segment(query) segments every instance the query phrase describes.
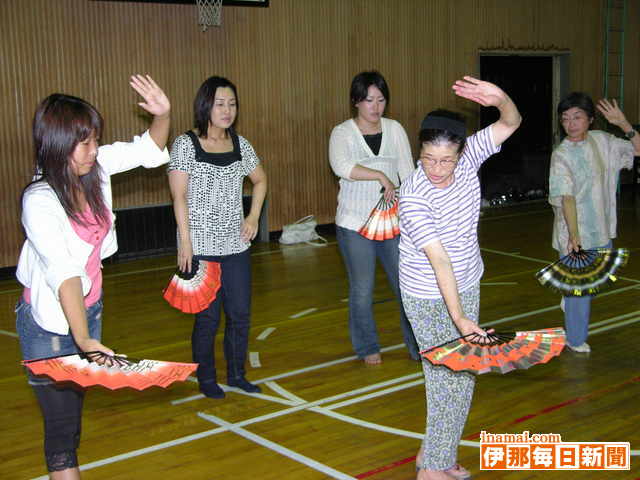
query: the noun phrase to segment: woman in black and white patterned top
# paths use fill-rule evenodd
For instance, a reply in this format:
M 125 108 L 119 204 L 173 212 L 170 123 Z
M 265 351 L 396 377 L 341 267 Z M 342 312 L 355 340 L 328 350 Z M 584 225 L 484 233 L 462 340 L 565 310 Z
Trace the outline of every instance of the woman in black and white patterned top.
M 259 392 L 261 388 L 248 382 L 245 377 L 245 363 L 247 354 L 250 319 L 251 288 L 250 243 L 257 233 L 259 215 L 265 198 L 267 185 L 266 175 L 250 143 L 243 137 L 236 134 L 233 128 L 237 113 L 237 93 L 235 85 L 225 78 L 213 76 L 206 80 L 197 92 L 194 102 L 194 130 L 178 136 L 172 146 L 169 168 L 169 181 L 178 231 L 178 268 L 184 272 L 191 271 L 193 259 L 219 262 L 221 267 L 221 287 L 214 301 L 203 311 L 196 314 L 192 338 L 193 361 L 199 364 L 197 375 L 201 392 L 209 398 L 224 398 L 224 392 L 217 383 L 213 345 L 220 319 L 220 310 L 223 305 L 226 316 L 224 352 L 227 363 L 227 384 L 249 392 Z M 249 216 L 244 217 L 242 203 L 242 187 L 246 175 L 254 185 Z

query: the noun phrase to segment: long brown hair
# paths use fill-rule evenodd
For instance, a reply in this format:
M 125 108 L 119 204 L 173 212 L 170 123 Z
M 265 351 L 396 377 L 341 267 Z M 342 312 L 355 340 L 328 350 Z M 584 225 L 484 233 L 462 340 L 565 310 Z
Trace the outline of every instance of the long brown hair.
M 49 96 L 40 103 L 35 113 L 33 123 L 33 133 L 35 161 L 35 180 L 31 183 L 46 182 L 55 192 L 68 217 L 74 221 L 84 225 L 78 200 L 79 194 L 83 193 L 89 206 L 99 223 L 106 224 L 110 219 L 105 205 L 101 187 L 101 170 L 97 161 L 86 175 L 79 176 L 72 170 L 69 160 L 77 145 L 94 133 L 97 139 L 101 137 L 103 126 L 103 120 L 100 114 L 91 104 L 77 97 L 57 93 Z

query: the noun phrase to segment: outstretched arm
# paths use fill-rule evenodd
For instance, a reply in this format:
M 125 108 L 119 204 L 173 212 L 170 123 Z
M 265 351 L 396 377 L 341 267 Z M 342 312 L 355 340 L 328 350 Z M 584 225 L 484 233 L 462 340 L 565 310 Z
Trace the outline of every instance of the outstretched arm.
M 437 283 L 452 320 L 462 335 L 467 335 L 472 333 L 476 333 L 482 336 L 486 336 L 486 332 L 474 322 L 468 318 L 463 310 L 460 299 L 456 280 L 454 274 L 450 258 L 439 240 L 428 244 L 423 250 L 432 266 L 435 274 Z
M 168 140 L 170 123 L 170 103 L 167 97 L 163 91 L 149 75 L 142 75 L 138 74 L 132 76 L 130 80 L 130 84 L 133 89 L 141 95 L 144 101 L 137 104 L 154 116 L 153 120 L 149 128 L 149 134 L 154 141 L 161 150 L 165 148 Z
M 466 98 L 483 106 L 495 106 L 500 112 L 500 118 L 491 126 L 494 141 L 496 146 L 500 145 L 511 136 L 520 125 L 522 118 L 517 108 L 509 96 L 501 89 L 497 86 L 489 82 L 483 81 L 470 76 L 464 76 L 462 80 L 457 80 L 452 87 L 456 95 Z
M 633 126 L 629 123 L 624 114 L 619 107 L 616 100 L 613 98 L 611 102 L 606 99 L 601 99 L 597 105 L 597 109 L 601 112 L 608 122 L 619 127 L 623 132 L 627 133 L 633 130 Z M 640 133 L 636 132 L 632 138 L 630 139 L 635 149 L 636 155 L 640 155 Z

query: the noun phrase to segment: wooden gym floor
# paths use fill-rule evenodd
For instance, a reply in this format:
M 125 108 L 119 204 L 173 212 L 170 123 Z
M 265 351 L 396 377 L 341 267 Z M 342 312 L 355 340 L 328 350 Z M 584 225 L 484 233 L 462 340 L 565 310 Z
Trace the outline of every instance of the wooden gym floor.
M 375 294 L 375 312 L 384 353 L 382 366 L 368 367 L 353 358 L 347 330 L 347 281 L 334 237 L 326 248 L 256 244 L 253 249 L 253 310 L 248 377 L 262 385 L 262 396 L 229 392 L 224 400 L 203 399 L 192 381 L 146 391 L 90 389 L 85 404 L 82 441 L 79 456 L 86 479 L 327 479 L 405 480 L 415 478 L 413 459 L 424 431 L 425 404 L 421 370 L 400 344 L 397 304 L 391 298 L 383 272 L 379 271 Z M 640 366 L 638 340 L 640 336 L 640 200 L 624 195 L 619 215 L 619 245 L 631 248 L 631 260 L 616 284 L 593 302 L 589 356 L 565 352 L 547 364 L 505 375 L 480 375 L 458 460 L 473 472 L 473 479 L 640 479 Z M 550 245 L 552 213 L 545 202 L 489 210 L 480 220 L 480 239 L 486 270 L 482 281 L 481 322 L 506 331 L 562 326 L 559 296 L 538 285 L 533 273 L 556 256 Z M 174 311 L 160 295 L 174 268 L 174 256 L 113 265 L 105 268 L 104 343 L 132 357 L 190 362 L 191 317 Z M 3 404 L 0 414 L 0 479 L 38 479 L 45 473 L 41 451 L 41 416 L 21 369 L 12 307 L 20 294 L 16 282 L 1 282 L 0 287 L 0 391 Z M 629 441 L 634 454 L 631 472 L 491 472 L 479 470 L 478 434 L 482 430 L 494 433 L 558 433 L 565 442 Z M 225 372 L 224 360 L 218 355 L 219 371 Z M 221 354 L 221 331 L 216 352 Z

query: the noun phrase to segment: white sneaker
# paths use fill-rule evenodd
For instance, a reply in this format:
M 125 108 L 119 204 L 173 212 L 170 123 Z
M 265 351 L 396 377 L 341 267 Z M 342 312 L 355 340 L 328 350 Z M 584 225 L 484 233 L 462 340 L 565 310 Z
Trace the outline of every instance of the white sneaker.
M 567 347 L 571 350 L 578 353 L 590 353 L 591 349 L 588 343 L 587 344 L 586 342 L 582 344 L 577 346 L 573 346 L 567 343 Z

